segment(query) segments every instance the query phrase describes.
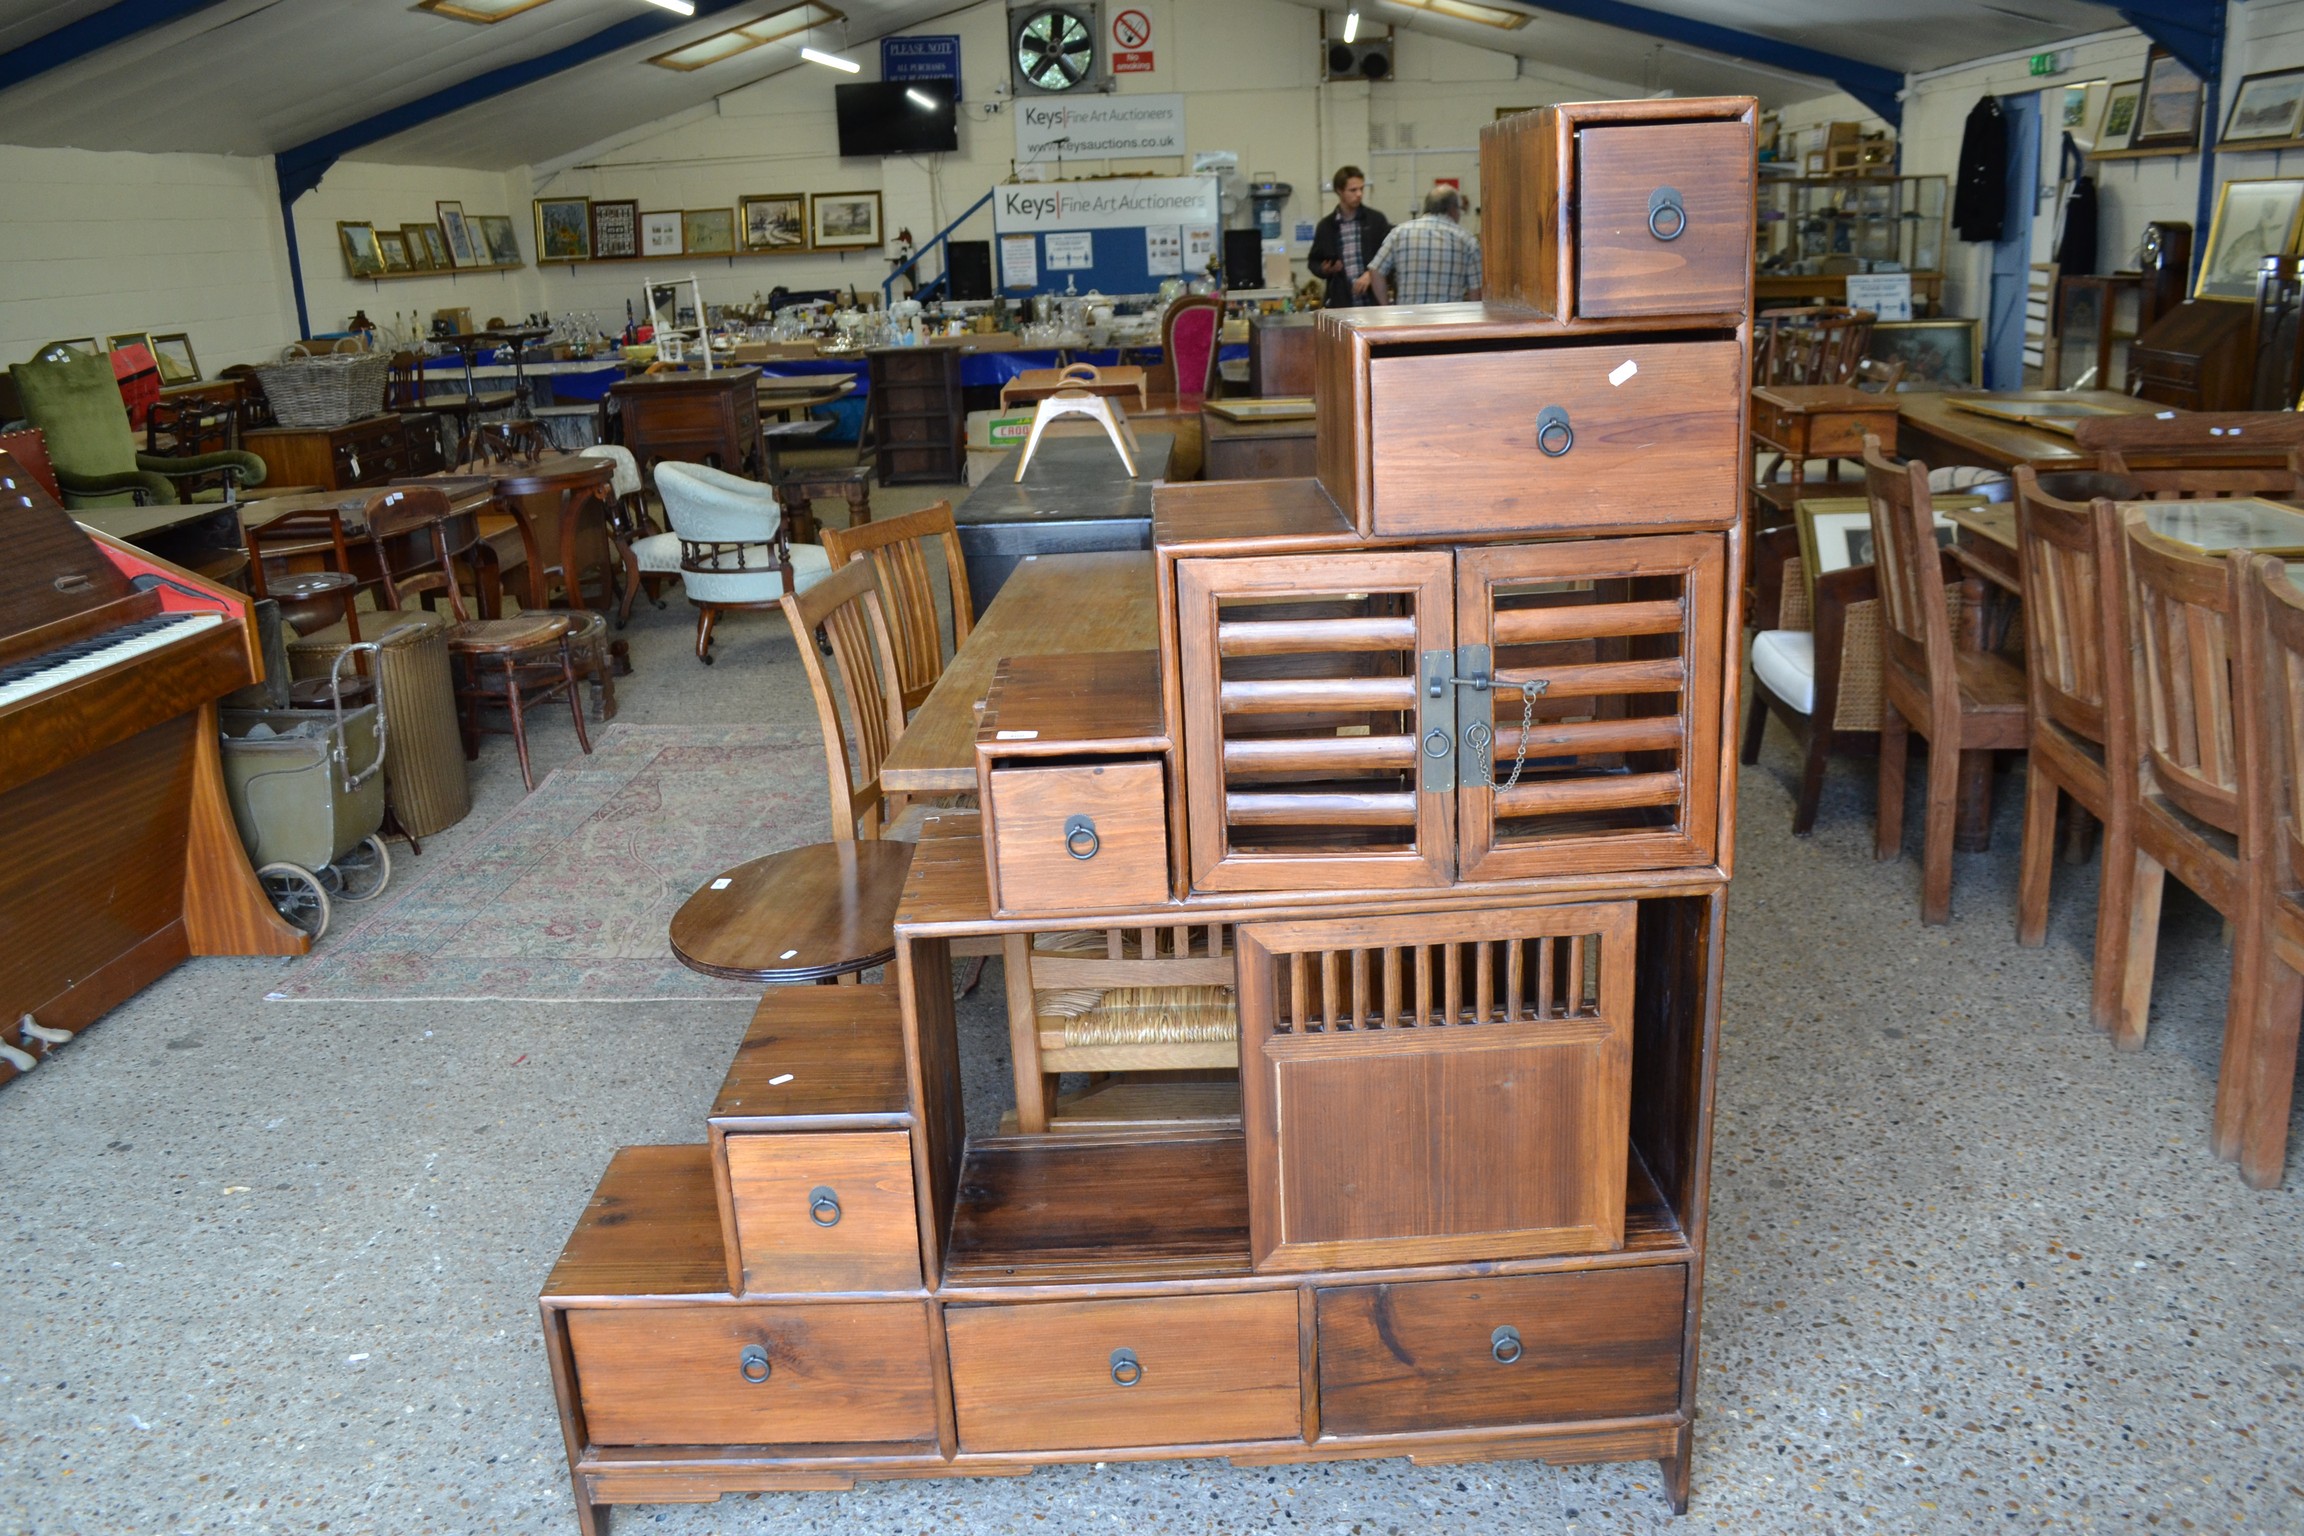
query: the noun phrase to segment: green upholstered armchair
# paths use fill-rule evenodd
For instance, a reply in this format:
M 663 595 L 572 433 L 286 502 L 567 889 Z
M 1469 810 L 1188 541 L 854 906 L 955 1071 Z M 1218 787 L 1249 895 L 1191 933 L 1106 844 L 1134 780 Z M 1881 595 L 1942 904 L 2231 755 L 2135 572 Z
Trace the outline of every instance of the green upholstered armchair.
M 108 357 L 44 348 L 50 360 L 14 364 L 10 370 L 26 417 L 43 432 L 66 505 L 76 508 L 111 505 L 173 504 L 186 499 L 178 494 L 177 479 L 222 474 L 228 490 L 264 482 L 266 467 L 260 457 L 233 449 L 179 458 L 140 452 Z M 222 493 L 210 491 L 191 500 L 209 499 Z

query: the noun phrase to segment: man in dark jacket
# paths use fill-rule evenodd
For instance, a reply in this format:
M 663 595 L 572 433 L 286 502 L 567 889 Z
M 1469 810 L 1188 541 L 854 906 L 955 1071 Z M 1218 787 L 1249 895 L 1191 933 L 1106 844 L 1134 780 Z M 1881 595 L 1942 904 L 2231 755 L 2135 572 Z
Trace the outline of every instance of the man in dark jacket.
M 1367 266 L 1390 232 L 1391 223 L 1381 212 L 1363 205 L 1365 178 L 1359 167 L 1348 165 L 1337 171 L 1331 182 L 1339 200 L 1336 209 L 1319 221 L 1307 261 L 1312 273 L 1327 280 L 1326 306 L 1343 307 L 1376 302 L 1369 284 L 1362 280 Z

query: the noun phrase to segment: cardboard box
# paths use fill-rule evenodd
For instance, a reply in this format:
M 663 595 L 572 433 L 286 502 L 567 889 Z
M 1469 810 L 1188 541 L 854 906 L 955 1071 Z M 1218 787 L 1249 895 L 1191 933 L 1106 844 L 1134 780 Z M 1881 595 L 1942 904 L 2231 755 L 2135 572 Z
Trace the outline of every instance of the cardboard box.
M 966 418 L 966 445 L 971 449 L 993 449 L 1003 452 L 1023 445 L 1035 414 L 1030 408 L 1009 411 L 981 410 L 970 412 Z

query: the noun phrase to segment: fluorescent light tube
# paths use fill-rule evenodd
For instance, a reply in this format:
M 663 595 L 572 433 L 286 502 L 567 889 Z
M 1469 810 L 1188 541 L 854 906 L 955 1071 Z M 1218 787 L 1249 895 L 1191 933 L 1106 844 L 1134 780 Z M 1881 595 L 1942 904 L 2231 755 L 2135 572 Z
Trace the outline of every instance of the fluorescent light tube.
M 683 16 L 694 16 L 695 7 L 691 0 L 647 0 L 652 4 Z
M 857 62 L 837 55 L 825 53 L 810 47 L 802 47 L 799 52 L 805 60 L 851 74 L 860 72 L 861 66 Z
M 1349 45 L 1355 42 L 1360 20 L 1359 12 L 1355 9 L 1348 12 L 1345 20 L 1342 39 L 1345 44 Z
M 905 94 L 908 100 L 925 110 L 934 110 L 937 104 L 933 98 L 916 88 L 907 88 Z

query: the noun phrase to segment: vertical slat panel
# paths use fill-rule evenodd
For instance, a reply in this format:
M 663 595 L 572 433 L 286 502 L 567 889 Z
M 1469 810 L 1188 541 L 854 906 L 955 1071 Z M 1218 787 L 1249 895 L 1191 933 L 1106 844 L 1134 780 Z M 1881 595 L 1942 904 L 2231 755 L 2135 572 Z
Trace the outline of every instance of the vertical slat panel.
M 1387 946 L 1383 951 L 1383 1020 L 1385 1027 L 1389 1028 L 1406 1021 L 1401 1020 L 1401 956 L 1398 947 Z
M 1295 953 L 1288 956 L 1291 994 L 1291 1019 L 1299 1033 L 1309 1033 L 1312 1027 L 1307 1012 L 1307 960 L 1303 953 Z
M 1452 1026 L 1459 1022 L 1462 999 L 1461 948 L 1458 944 L 1451 942 L 1442 946 L 1443 982 L 1444 1001 L 1441 1022 Z
M 1476 944 L 1474 956 L 1475 966 L 1475 1022 L 1485 1023 L 1491 1021 L 1494 1001 L 1493 992 L 1492 944 L 1483 939 Z
M 1573 1018 L 1584 1013 L 1585 987 L 1585 938 L 1581 935 L 1570 936 L 1567 942 L 1567 961 L 1563 988 L 1564 1016 Z
M 1553 938 L 1546 936 L 1537 939 L 1538 959 L 1535 1017 L 1540 1019 L 1553 1017 L 1553 974 L 1555 943 Z
M 1415 949 L 1414 1022 L 1420 1026 L 1432 1023 L 1432 1002 L 1433 996 L 1431 950 L 1429 945 L 1418 944 Z
M 1340 1027 L 1338 1004 L 1340 990 L 1339 979 L 1339 956 L 1336 950 L 1322 950 L 1320 955 L 1321 1010 L 1326 1028 L 1332 1032 Z
M 1504 1017 L 1507 1022 L 1518 1022 L 1523 1016 L 1524 980 L 1524 959 L 1527 939 L 1515 939 L 1509 941 L 1507 950 L 1506 1007 Z
M 1365 948 L 1355 948 L 1351 953 L 1351 1005 L 1353 1025 L 1357 1028 L 1370 1027 L 1368 999 L 1368 956 Z

